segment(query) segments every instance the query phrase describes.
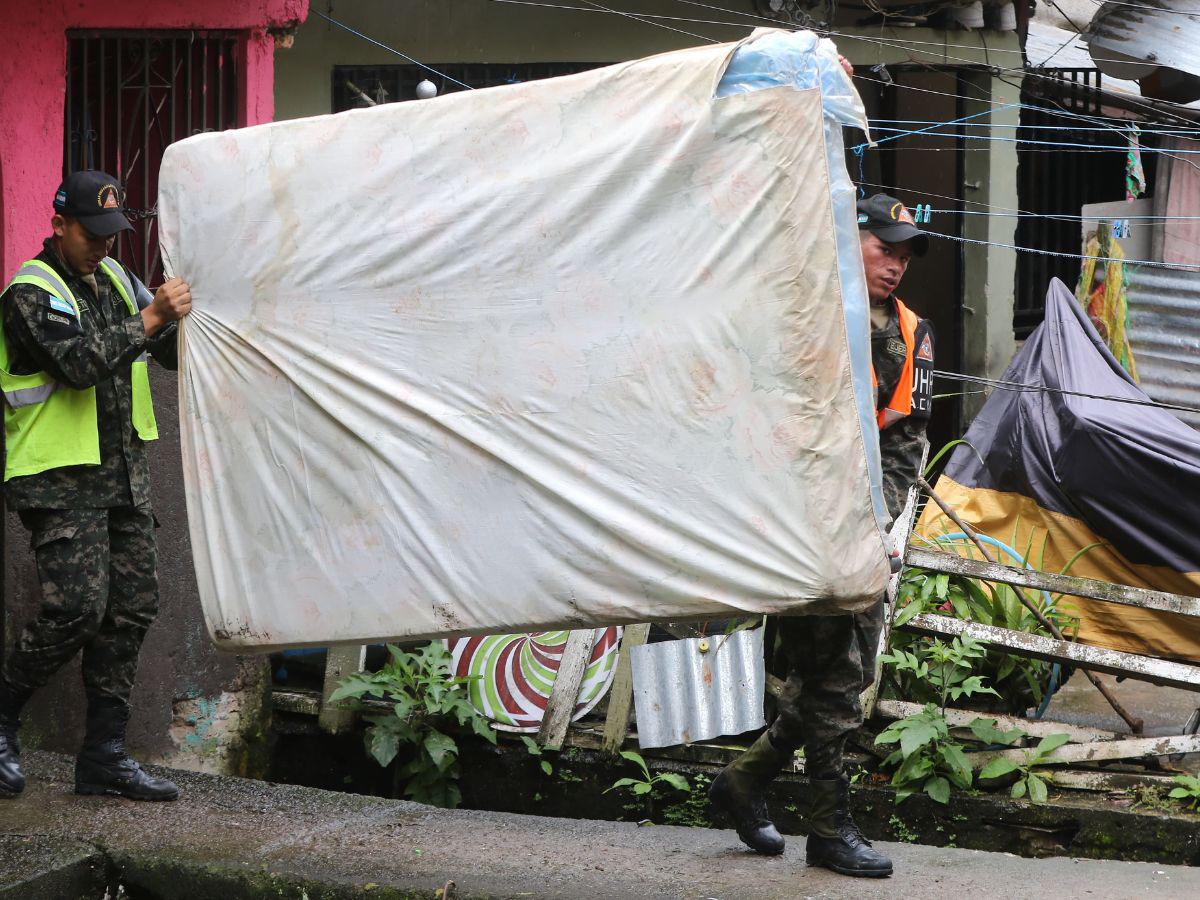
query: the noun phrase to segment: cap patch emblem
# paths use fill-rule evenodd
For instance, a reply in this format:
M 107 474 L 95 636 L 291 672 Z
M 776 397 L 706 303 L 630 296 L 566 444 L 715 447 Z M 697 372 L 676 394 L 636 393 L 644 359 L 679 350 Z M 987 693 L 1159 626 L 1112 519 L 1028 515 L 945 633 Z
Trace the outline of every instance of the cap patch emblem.
M 901 203 L 895 203 L 890 210 L 890 215 L 893 220 L 910 224 L 914 224 L 913 217 L 907 208 Z
M 98 192 L 98 205 L 103 209 L 119 209 L 119 196 L 116 187 L 112 185 L 106 185 Z

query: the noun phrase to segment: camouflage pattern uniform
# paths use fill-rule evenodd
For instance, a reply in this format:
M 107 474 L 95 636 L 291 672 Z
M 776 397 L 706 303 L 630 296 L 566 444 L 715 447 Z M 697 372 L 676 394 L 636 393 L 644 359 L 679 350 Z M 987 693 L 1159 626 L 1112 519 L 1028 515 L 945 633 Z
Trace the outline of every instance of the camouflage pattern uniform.
M 14 696 L 28 696 L 82 648 L 83 679 L 88 698 L 128 703 L 141 645 L 158 605 L 154 519 L 150 501 L 150 472 L 145 447 L 132 425 L 131 362 L 145 350 L 167 368 L 176 369 L 176 327 L 170 326 L 149 340 L 139 316 L 130 316 L 124 301 L 104 273 L 80 277 L 67 266 L 48 238 L 39 257 L 61 274 L 80 304 L 78 321 L 53 313 L 47 293 L 32 285 L 14 285 L 0 300 L 12 374 L 48 373 L 60 382 L 77 389 L 95 385 L 101 463 L 97 466 L 70 466 L 10 479 L 5 485 L 6 500 L 30 532 L 43 596 L 38 616 L 26 624 L 4 661 L 0 676 Z M 128 272 L 142 302 L 150 293 Z
M 788 676 L 778 706 L 778 716 L 769 730 L 771 743 L 778 748 L 805 748 L 806 770 L 813 777 L 828 777 L 842 773 L 842 754 L 847 736 L 863 724 L 858 695 L 873 682 L 883 611 L 882 597 L 877 605 L 858 615 L 786 617 L 779 618 L 779 639 L 789 661 Z M 880 432 L 884 499 L 893 519 L 901 513 L 923 453 L 928 412 L 917 411 L 918 399 L 914 391 L 914 413 Z M 894 305 L 886 327 L 872 330 L 872 358 L 878 382 L 877 408 L 882 410 L 896 389 L 905 361 L 906 351 Z M 921 398 L 927 410 L 929 396 Z

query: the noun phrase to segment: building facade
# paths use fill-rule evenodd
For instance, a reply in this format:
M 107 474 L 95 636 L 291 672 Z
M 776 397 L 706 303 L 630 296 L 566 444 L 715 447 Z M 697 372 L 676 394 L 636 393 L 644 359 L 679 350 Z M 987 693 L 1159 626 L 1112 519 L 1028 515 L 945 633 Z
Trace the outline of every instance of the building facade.
M 307 0 L 207 0 L 203 3 L 155 0 L 58 0 L 36 3 L 0 0 L 0 14 L 5 24 L 5 52 L 0 55 L 0 258 L 6 278 L 38 251 L 49 230 L 53 193 L 66 172 L 81 168 L 103 168 L 125 182 L 136 231 L 115 250 L 152 285 L 161 278 L 155 219 L 158 168 L 165 145 L 192 133 L 271 121 L 274 107 L 274 58 L 307 12 Z M 205 633 L 191 560 L 178 445 L 175 375 L 156 369 L 153 378 L 162 438 L 152 446 L 155 509 L 162 526 L 158 536 L 162 611 L 143 648 L 141 675 L 134 690 L 130 745 L 146 759 L 213 771 L 250 771 L 262 731 L 266 680 L 263 660 L 218 655 Z M 28 707 L 23 737 L 28 746 L 75 752 L 82 734 L 83 700 L 77 662 L 61 671 Z M 13 515 L 6 515 L 1 626 L 6 646 L 15 638 L 14 629 L 37 607 L 38 583 L 26 533 Z

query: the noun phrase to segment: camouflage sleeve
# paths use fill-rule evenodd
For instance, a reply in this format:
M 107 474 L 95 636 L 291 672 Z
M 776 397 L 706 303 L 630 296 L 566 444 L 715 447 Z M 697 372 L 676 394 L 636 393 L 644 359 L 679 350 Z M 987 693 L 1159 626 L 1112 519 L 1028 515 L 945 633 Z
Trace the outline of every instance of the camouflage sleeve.
M 909 416 L 881 432 L 880 437 L 884 498 L 890 515 L 895 519 L 903 509 L 909 489 L 919 473 L 918 469 L 926 441 L 926 420 Z
M 909 488 L 917 477 L 923 451 L 926 444 L 926 426 L 932 410 L 932 390 L 934 363 L 934 337 L 931 324 L 926 320 L 920 320 L 915 332 L 914 369 L 911 414 L 880 433 L 880 443 L 884 497 L 890 514 L 894 520 L 903 509 Z
M 147 339 L 146 349 L 155 360 L 166 369 L 173 370 L 178 369 L 177 348 L 178 323 L 171 322 Z M 136 303 L 139 309 L 143 309 L 153 301 L 153 293 L 126 267 L 126 271 L 135 289 Z
M 112 376 L 119 369 L 130 364 L 145 348 L 147 340 L 141 316 L 134 316 L 91 334 L 85 333 L 76 315 L 62 308 L 44 291 L 32 285 L 14 285 L 3 303 L 4 335 L 12 351 L 35 361 L 38 370 L 45 371 L 56 380 L 75 389 L 84 389 Z

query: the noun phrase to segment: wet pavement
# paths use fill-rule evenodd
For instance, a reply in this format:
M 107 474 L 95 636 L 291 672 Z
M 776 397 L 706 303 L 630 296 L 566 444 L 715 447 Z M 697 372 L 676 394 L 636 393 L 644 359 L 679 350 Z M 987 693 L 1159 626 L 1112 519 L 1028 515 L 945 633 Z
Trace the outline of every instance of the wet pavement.
M 1180 735 L 1190 716 L 1200 705 L 1200 694 L 1129 679 L 1118 683 L 1114 676 L 1102 674 L 1098 676 L 1131 715 L 1144 719 L 1146 736 Z M 1046 719 L 1084 726 L 1097 727 L 1113 731 L 1128 732 L 1128 727 L 1081 671 L 1077 671 L 1052 698 L 1045 715 Z
M 455 882 L 454 897 L 591 898 L 686 898 L 909 897 L 1024 896 L 1045 892 L 1059 898 L 1200 897 L 1200 869 L 1151 864 L 1058 858 L 1035 860 L 1004 854 L 900 844 L 877 844 L 895 860 L 897 875 L 884 881 L 852 880 L 803 866 L 803 838 L 791 838 L 784 857 L 762 858 L 745 851 L 731 831 L 550 818 L 461 810 L 439 810 L 412 803 L 183 772 L 171 773 L 184 790 L 180 802 L 168 804 L 140 804 L 118 799 L 79 797 L 72 793 L 68 758 L 35 752 L 26 759 L 31 784 L 24 797 L 0 804 L 0 898 L 104 896 L 100 888 L 94 894 L 32 893 L 20 886 L 22 877 L 44 878 L 55 858 L 70 868 L 77 883 L 88 871 L 107 873 L 141 896 L 225 900 L 247 897 L 370 898 L 431 897 L 449 881 Z

